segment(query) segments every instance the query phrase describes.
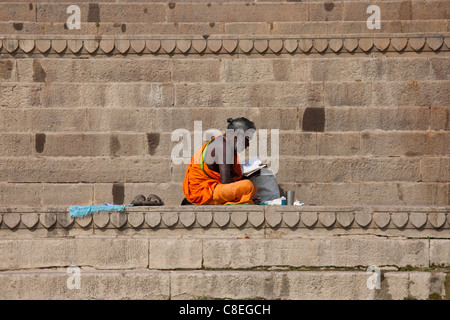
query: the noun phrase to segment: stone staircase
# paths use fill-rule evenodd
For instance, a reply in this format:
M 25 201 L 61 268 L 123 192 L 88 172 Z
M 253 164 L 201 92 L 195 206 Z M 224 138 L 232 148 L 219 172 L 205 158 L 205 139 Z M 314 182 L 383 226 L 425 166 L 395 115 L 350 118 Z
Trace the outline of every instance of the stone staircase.
M 194 130 L 194 121 L 202 121 L 202 129 L 225 129 L 227 117 L 249 117 L 259 129 L 279 129 L 279 170 L 276 177 L 283 190 L 295 190 L 297 199 L 307 204 L 301 210 L 324 208 L 352 221 L 347 228 L 303 228 L 315 247 L 294 241 L 300 231 L 271 226 L 264 209 L 259 235 L 265 241 L 251 239 L 265 248 L 307 247 L 317 255 L 324 242 L 341 249 L 341 231 L 358 230 L 351 236 L 365 243 L 374 236 L 350 215 L 383 207 L 396 233 L 381 236 L 395 244 L 409 240 L 406 230 L 392 223 L 398 219 L 411 223 L 411 212 L 421 211 L 427 217 L 439 207 L 441 223 L 413 226 L 412 237 L 427 249 L 415 251 L 421 261 L 398 264 L 386 260 L 396 258 L 388 254 L 382 265 L 392 284 L 383 293 L 368 290 L 364 284 L 354 293 L 350 283 L 367 281 L 366 268 L 380 260 L 343 258 L 343 264 L 328 260 L 323 264 L 290 262 L 281 256 L 243 260 L 244 267 L 230 262 L 225 266 L 203 265 L 204 254 L 184 270 L 183 264 L 148 268 L 148 263 L 116 266 L 144 288 L 148 281 L 161 280 L 161 288 L 149 293 L 135 291 L 135 298 L 193 298 L 204 295 L 197 290 L 176 292 L 175 283 L 206 281 L 240 282 L 262 280 L 268 287 L 249 286 L 248 293 L 224 286 L 229 292 L 210 291 L 203 294 L 210 297 L 319 298 L 427 298 L 434 293 L 445 298 L 445 280 L 449 264 L 448 255 L 441 256 L 438 268 L 430 262 L 433 239 L 439 239 L 440 252 L 448 251 L 448 208 L 450 204 L 450 67 L 449 0 L 372 1 L 203 1 L 79 1 L 81 29 L 69 29 L 67 9 L 74 1 L 36 1 L 0 1 L 0 206 L 4 213 L 0 225 L 2 255 L 12 251 L 15 240 L 25 253 L 38 234 L 36 245 L 66 246 L 67 235 L 74 231 L 56 219 L 48 228 L 43 217 L 67 210 L 68 206 L 111 203 L 128 205 L 137 194 L 158 194 L 179 221 L 186 211 L 191 220 L 203 208 L 179 208 L 186 165 L 173 163 L 171 153 L 178 142 L 171 139 L 174 129 Z M 101 287 L 95 272 L 103 272 L 120 289 L 118 295 L 134 295 L 120 285 L 126 279 L 104 266 L 119 257 L 113 252 L 102 266 L 79 260 L 87 279 L 95 283 L 89 292 L 53 290 L 55 281 L 66 281 L 65 268 L 73 263 L 67 259 L 49 265 L 19 260 L 2 268 L 1 283 L 29 287 L 31 278 L 50 283 L 40 297 L 51 297 L 54 291 L 71 298 L 107 298 L 108 289 Z M 203 235 L 214 243 L 231 229 L 215 228 L 170 228 L 168 234 L 154 231 L 147 222 L 143 243 L 144 252 L 155 238 L 160 242 L 174 234 L 176 239 L 193 237 L 195 246 L 205 247 Z M 100 228 L 114 244 L 118 231 L 124 242 L 132 241 L 133 226 L 107 227 Z M 234 228 L 228 246 L 240 248 L 245 243 L 245 232 L 254 232 L 254 224 L 248 228 Z M 380 7 L 381 29 L 368 29 L 368 5 Z M 307 216 L 297 209 L 282 208 L 281 217 L 294 215 L 294 226 Z M 8 289 L 5 297 L 27 297 L 25 291 Z M 300 283 L 317 288 L 309 291 L 293 291 Z M 362 253 L 351 239 L 349 256 Z M 379 244 L 371 252 L 385 252 L 379 234 L 375 236 Z M 313 286 L 319 275 L 325 278 L 322 290 Z M 67 256 L 79 246 L 68 242 Z M 344 290 L 329 291 L 342 281 Z M 23 219 L 24 213 L 32 213 L 31 223 Z M 439 286 L 430 287 L 436 273 Z M 173 248 L 185 242 L 173 240 Z M 117 252 L 127 252 L 128 248 L 119 247 Z

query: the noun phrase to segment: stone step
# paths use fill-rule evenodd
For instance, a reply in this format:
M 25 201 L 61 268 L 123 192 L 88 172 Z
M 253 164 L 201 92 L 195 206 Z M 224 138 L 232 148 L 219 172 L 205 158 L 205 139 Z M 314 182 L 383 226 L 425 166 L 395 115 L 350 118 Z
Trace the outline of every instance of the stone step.
M 156 63 L 136 63 L 131 68 L 116 66 L 116 70 L 111 64 L 107 67 L 112 72 L 101 72 L 84 75 L 80 72 L 72 73 L 70 65 L 78 65 L 88 72 L 93 63 L 71 63 L 66 67 L 67 73 L 63 70 L 47 73 L 35 62 L 34 75 L 24 75 L 33 78 L 37 82 L 44 82 L 47 78 L 52 83 L 67 78 L 67 74 L 72 75 L 75 81 L 82 82 L 87 76 L 97 84 L 107 80 L 115 83 L 100 87 L 101 92 L 91 93 L 95 87 L 78 92 L 66 92 L 73 86 L 49 85 L 50 89 L 43 89 L 42 102 L 40 88 L 22 89 L 26 82 L 19 85 L 18 95 L 24 94 L 25 100 L 18 100 L 11 92 L 6 92 L 6 98 L 0 107 L 8 107 L 17 104 L 27 107 L 47 106 L 65 108 L 69 105 L 84 107 L 83 101 L 87 101 L 89 107 L 99 108 L 107 104 L 108 107 L 130 107 L 125 98 L 133 94 L 133 90 L 121 97 L 119 94 L 133 82 L 133 71 L 137 72 L 134 79 L 141 83 L 133 85 L 138 94 L 131 99 L 131 106 L 143 107 L 145 102 L 147 107 L 208 108 L 253 108 L 258 107 L 286 108 L 361 107 L 413 107 L 426 106 L 433 107 L 448 106 L 449 86 L 450 80 L 368 81 L 333 81 L 323 82 L 319 80 L 306 82 L 268 81 L 243 82 L 238 79 L 234 82 L 219 82 L 219 74 L 207 74 L 208 82 L 203 82 L 175 83 L 168 86 L 150 85 L 150 98 L 139 92 L 149 87 L 145 82 L 169 81 L 170 73 L 167 63 L 160 61 Z M 210 67 L 218 72 L 220 64 L 216 65 L 214 60 L 212 64 L 204 64 L 203 72 L 207 72 Z M 108 97 L 102 94 L 115 88 L 120 88 Z M 189 74 L 179 70 L 181 78 L 187 78 Z M 129 83 L 123 85 L 116 84 L 122 80 Z M 85 88 L 87 84 L 78 86 L 79 90 Z M 94 67 L 99 68 L 104 64 L 100 62 Z M 53 88 L 64 88 L 58 93 Z M 149 69 L 138 69 L 147 65 Z M 198 70 L 197 74 L 200 78 L 202 73 Z M 29 85 L 34 85 L 30 80 Z
M 65 272 L 70 269 L 11 272 L 0 272 L 0 284 L 3 289 L 0 294 L 1 299 L 39 299 L 43 300 L 92 299 L 174 300 L 223 299 L 266 299 L 301 300 L 306 299 L 367 300 L 448 299 L 446 288 L 448 275 L 442 271 L 437 273 L 428 271 L 414 272 L 383 272 L 383 279 L 379 290 L 368 289 L 367 282 L 371 274 L 364 271 L 211 271 L 164 271 L 132 270 L 101 271 L 80 269 L 80 289 L 67 285 L 71 275 Z
M 118 184 L 97 182 L 93 183 L 12 183 L 2 184 L 0 188 L 4 194 L 2 198 L 2 204 L 9 205 L 29 206 L 34 205 L 83 205 L 109 203 L 128 204 L 134 199 L 136 195 L 154 193 L 160 196 L 167 205 L 179 205 L 183 199 L 181 179 L 178 183 L 169 181 L 157 183 L 130 183 Z M 309 183 L 287 182 L 280 182 L 281 187 L 285 190 L 295 190 L 298 200 L 310 204 L 333 205 L 352 205 L 356 203 L 371 205 L 383 205 L 387 203 L 395 205 L 448 205 L 448 182 L 404 182 L 400 181 L 388 182 L 380 182 L 315 182 Z
M 322 58 L 254 58 L 250 59 L 240 58 L 222 59 L 215 57 L 200 59 L 193 58 L 173 59 L 143 57 L 137 60 L 130 57 L 119 59 L 115 58 L 89 59 L 40 58 L 34 59 L 2 59 L 0 66 L 2 81 L 0 94 L 7 96 L 11 95 L 12 87 L 35 92 L 39 101 L 47 102 L 51 100 L 61 104 L 52 90 L 62 91 L 65 96 L 63 100 L 76 106 L 72 101 L 79 102 L 81 98 L 85 98 L 88 107 L 99 106 L 99 101 L 96 105 L 88 101 L 96 95 L 85 90 L 102 91 L 120 90 L 124 93 L 132 91 L 126 97 L 129 106 L 148 106 L 148 99 L 141 102 L 143 93 L 150 91 L 153 102 L 161 93 L 167 102 L 164 106 L 170 106 L 172 91 L 185 91 L 194 85 L 200 89 L 204 86 L 212 87 L 207 91 L 228 91 L 230 86 L 244 86 L 249 91 L 267 91 L 261 86 L 278 86 L 283 96 L 293 99 L 294 92 L 303 87 L 334 92 L 340 86 L 351 86 L 363 90 L 372 85 L 376 91 L 378 85 L 382 86 L 387 82 L 396 82 L 401 85 L 408 84 L 412 87 L 416 84 L 419 91 L 421 84 L 433 84 L 435 80 L 447 86 L 448 76 L 445 71 L 449 68 L 449 60 L 445 53 L 440 57 L 356 57 L 342 58 L 338 57 Z M 330 95 L 324 99 L 332 103 L 335 97 Z M 121 98 L 117 92 L 111 99 Z M 132 99 L 128 96 L 132 93 L 138 97 Z M 245 97 L 250 94 L 241 90 Z M 261 92 L 258 100 L 264 97 Z M 8 103 L 2 101 L 2 107 Z M 9 87 L 7 82 L 13 82 Z M 297 93 L 295 100 L 299 98 Z
M 76 181 L 72 183 L 47 183 L 43 182 L 31 183 L 0 183 L 0 188 L 2 192 L 1 203 L 5 205 L 18 206 L 35 206 L 44 205 L 57 206 L 101 204 L 107 203 L 128 204 L 139 194 L 147 195 L 153 193 L 159 195 L 167 205 L 180 205 L 184 197 L 181 186 L 183 175 L 176 181 L 129 183 L 100 182 L 82 183 Z M 449 205 L 449 182 L 409 182 L 405 181 L 345 182 L 316 182 L 308 183 L 293 181 L 278 181 L 283 190 L 295 190 L 297 200 L 308 204 L 331 205 L 353 205 L 357 204 L 372 205 Z
M 168 35 L 218 35 L 222 34 L 243 36 L 247 35 L 298 35 L 303 36 L 315 35 L 319 36 L 357 34 L 374 36 L 387 33 L 395 33 L 399 34 L 410 33 L 444 33 L 449 31 L 448 20 L 444 19 L 435 19 L 433 20 L 382 20 L 380 29 L 368 29 L 366 21 L 345 21 L 271 22 L 158 22 L 151 23 L 133 22 L 122 23 L 118 22 L 104 22 L 100 23 L 86 22 L 81 23 L 80 29 L 68 29 L 66 24 L 62 22 L 0 22 L 0 33 L 6 35 L 65 35 L 69 36 L 82 35 Z
M 180 3 L 236 3 L 244 3 L 248 2 L 263 3 L 276 3 L 291 2 L 288 0 L 256 0 L 252 1 L 246 0 L 174 0 L 170 2 L 175 4 Z M 146 0 L 99 0 L 95 2 L 102 3 L 137 3 L 137 4 L 150 1 Z M 29 0 L 2 0 L 2 2 L 7 3 L 18 3 L 29 2 Z M 33 3 L 51 3 L 51 1 L 47 0 L 34 0 Z M 391 2 L 404 2 L 409 0 L 377 0 L 380 2 L 386 1 Z M 167 4 L 167 0 L 152 0 L 149 2 L 156 3 L 163 3 Z M 302 2 L 311 3 L 317 2 L 321 2 L 323 0 L 302 0 Z M 361 0 L 339 0 L 338 2 L 356 2 Z M 71 2 L 70 0 L 61 0 L 58 2 L 65 3 Z M 80 3 L 86 2 L 90 2 L 90 0 L 79 0 Z M 425 0 L 414 0 L 417 1 L 427 1 Z
M 147 182 L 163 183 L 173 181 L 182 183 L 185 173 L 185 165 L 176 163 L 170 156 L 112 157 L 106 156 L 90 157 L 77 155 L 70 157 L 1 157 L 0 171 L 4 181 L 22 183 L 40 182 L 65 183 L 88 182 L 88 183 L 117 181 L 142 183 Z M 314 156 L 285 156 L 281 155 L 279 161 L 272 161 L 270 164 L 276 172 L 279 182 L 311 183 L 316 182 L 336 182 L 407 181 L 412 182 L 431 181 L 448 181 L 450 157 L 402 157 L 386 156 L 382 157 L 360 156 L 341 157 L 333 156 L 322 157 Z M 432 172 L 437 169 L 440 174 Z
M 156 22 L 215 22 L 270 22 L 279 21 L 283 22 L 316 21 L 366 21 L 370 16 L 367 12 L 367 8 L 371 5 L 376 5 L 380 8 L 381 20 L 419 20 L 448 19 L 449 2 L 443 0 L 428 1 L 391 1 L 357 2 L 353 1 L 322 3 L 310 2 L 306 3 L 286 2 L 257 2 L 247 3 L 239 2 L 177 3 L 173 2 L 169 3 L 128 3 L 79 3 L 81 22 L 103 23 L 108 22 L 116 23 L 141 22 L 151 23 Z M 56 3 L 17 3 L 0 3 L 0 21 L 23 22 L 55 22 L 64 23 L 68 18 L 67 9 L 70 4 Z
M 287 182 L 280 182 L 280 186 L 285 190 L 294 190 L 298 196 L 299 201 L 312 204 L 335 205 L 354 205 L 358 203 L 368 205 L 383 205 L 387 204 L 400 205 L 447 205 L 450 203 L 448 194 L 449 190 L 449 186 L 448 182 L 376 182 L 319 182 L 307 183 Z
M 372 131 L 366 130 L 361 132 L 323 132 L 315 133 L 291 131 L 267 132 L 267 149 L 262 150 L 261 139 L 265 139 L 265 133 L 261 131 L 254 142 L 260 153 L 265 152 L 270 157 L 275 151 L 287 161 L 300 161 L 303 156 L 307 162 L 308 156 L 339 157 L 355 156 L 357 160 L 363 157 L 404 157 L 413 159 L 425 156 L 450 156 L 448 131 Z M 75 132 L 69 133 L 52 132 L 44 133 L 0 133 L 0 156 L 5 157 L 25 156 L 64 157 L 136 157 L 156 156 L 161 157 L 170 157 L 175 146 L 179 145 L 179 140 L 172 141 L 172 132 L 160 133 L 156 132 L 142 133 L 122 133 Z M 208 141 L 208 139 L 200 139 L 194 142 L 191 135 L 191 142 L 183 141 L 190 144 L 190 155 L 196 151 L 196 147 Z
M 184 197 L 182 194 L 182 183 L 169 181 L 162 183 L 66 183 L 61 184 L 55 183 L 0 183 L 0 189 L 2 193 L 1 202 L 4 205 L 17 206 L 58 206 L 79 205 L 102 204 L 107 203 L 126 204 L 130 204 L 138 194 L 142 194 L 147 197 L 150 194 L 155 194 L 161 197 L 165 204 L 175 205 L 179 205 Z
M 288 0 L 255 0 L 251 1 L 247 0 L 174 0 L 170 2 L 175 4 L 180 3 L 236 3 L 244 3 L 248 2 L 263 3 L 276 3 L 291 2 Z M 102 3 L 137 3 L 137 4 L 150 1 L 146 0 L 99 0 L 95 2 Z M 7 3 L 18 3 L 29 2 L 29 0 L 2 0 L 2 2 Z M 152 0 L 149 2 L 156 3 L 163 3 L 168 4 L 167 0 Z M 386 1 L 391 2 L 404 2 L 409 0 L 377 0 L 380 2 Z M 46 0 L 34 0 L 33 3 L 48 3 L 52 1 Z M 322 2 L 322 0 L 302 0 L 302 2 L 311 3 L 318 2 Z M 356 2 L 361 0 L 339 0 L 338 2 Z M 71 2 L 70 0 L 62 0 L 58 2 L 65 3 Z M 78 0 L 82 3 L 85 2 L 90 2 L 90 0 Z M 427 1 L 425 0 L 414 0 L 417 1 Z
M 377 130 L 375 137 L 397 130 L 397 136 L 407 136 L 409 131 L 415 131 L 420 135 L 425 131 L 430 130 L 432 135 L 436 135 L 436 131 L 448 131 L 450 127 L 449 116 L 450 106 L 416 107 L 411 106 L 389 107 L 378 106 L 350 107 L 343 106 L 319 108 L 297 107 L 248 107 L 243 111 L 238 107 L 194 107 L 180 108 L 136 107 L 122 106 L 115 108 L 106 106 L 97 108 L 77 108 L 78 104 L 47 108 L 46 102 L 40 107 L 27 107 L 22 105 L 26 100 L 23 95 L 15 99 L 8 99 L 12 104 L 0 109 L 0 133 L 28 133 L 33 135 L 37 133 L 109 133 L 128 133 L 132 134 L 147 133 L 161 133 L 160 139 L 168 142 L 173 131 L 177 129 L 185 129 L 193 134 L 195 122 L 200 120 L 198 128 L 204 133 L 209 129 L 214 128 L 223 131 L 228 117 L 244 116 L 255 122 L 257 129 L 278 129 L 282 133 L 291 134 L 295 132 L 306 138 L 306 142 L 315 143 L 313 133 L 324 132 L 322 143 L 343 137 L 355 138 L 367 130 L 372 131 Z M 21 136 L 26 149 L 32 142 L 25 136 Z M 349 133 L 345 136 L 337 136 L 339 132 Z M 17 149 L 18 153 L 29 153 L 21 149 Z M 101 89 L 92 84 L 91 87 Z M 86 106 L 90 103 L 84 100 Z M 19 124 L 15 119 L 21 119 Z
M 315 268 L 332 266 L 336 268 L 360 266 L 366 268 L 371 265 L 384 266 L 424 268 L 433 265 L 441 265 L 446 254 L 445 250 L 450 244 L 449 240 L 441 239 L 428 240 L 424 239 L 384 239 L 358 238 L 328 239 L 321 242 L 319 238 L 295 239 L 214 239 L 186 239 L 181 246 L 179 239 L 142 239 L 119 238 L 104 238 L 52 239 L 14 240 L 0 240 L 0 251 L 3 258 L 0 266 L 1 270 L 60 268 L 72 265 L 83 267 L 88 266 L 97 269 L 148 269 L 162 270 L 182 268 L 187 269 L 241 269 L 281 267 L 298 268 Z M 126 257 L 120 253 L 127 251 Z M 170 259 L 176 255 L 177 259 Z M 216 252 L 221 252 L 220 257 Z

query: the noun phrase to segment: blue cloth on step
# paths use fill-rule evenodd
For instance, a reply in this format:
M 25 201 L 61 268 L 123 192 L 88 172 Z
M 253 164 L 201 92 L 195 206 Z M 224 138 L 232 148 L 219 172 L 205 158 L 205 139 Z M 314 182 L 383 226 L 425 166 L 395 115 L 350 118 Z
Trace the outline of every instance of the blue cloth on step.
M 72 217 L 81 217 L 85 216 L 89 214 L 93 214 L 99 212 L 121 211 L 124 211 L 126 207 L 133 206 L 132 204 L 128 205 L 124 205 L 104 204 L 99 204 L 101 205 L 74 206 L 70 206 L 69 211 L 69 215 Z

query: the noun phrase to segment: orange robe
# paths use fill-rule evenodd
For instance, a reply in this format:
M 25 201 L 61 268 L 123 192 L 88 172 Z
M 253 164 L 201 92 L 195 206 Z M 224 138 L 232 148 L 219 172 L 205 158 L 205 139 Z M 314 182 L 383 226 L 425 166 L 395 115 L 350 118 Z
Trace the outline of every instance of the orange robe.
M 253 204 L 252 198 L 256 195 L 256 186 L 249 180 L 240 180 L 242 177 L 241 165 L 236 154 L 232 168 L 235 174 L 233 178 L 235 182 L 223 185 L 220 181 L 220 173 L 210 170 L 204 160 L 209 143 L 215 139 L 213 138 L 202 146 L 193 156 L 186 170 L 186 175 L 183 182 L 183 192 L 187 200 L 194 205 L 198 205 L 233 204 Z

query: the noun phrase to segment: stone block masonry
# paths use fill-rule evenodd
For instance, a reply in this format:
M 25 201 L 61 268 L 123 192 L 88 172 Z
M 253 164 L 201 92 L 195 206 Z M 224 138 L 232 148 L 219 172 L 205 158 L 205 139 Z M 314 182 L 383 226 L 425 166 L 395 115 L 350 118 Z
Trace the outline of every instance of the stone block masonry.
M 450 117 L 450 43 L 449 0 L 331 1 L 205 1 L 115 1 L 79 2 L 81 29 L 68 28 L 67 1 L 52 2 L 41 0 L 30 2 L 8 0 L 0 2 L 0 256 L 0 298 L 83 299 L 135 298 L 140 299 L 250 298 L 281 299 L 424 299 L 449 297 Z M 302 208 L 242 207 L 180 207 L 186 165 L 172 163 L 172 132 L 177 129 L 194 130 L 194 121 L 202 121 L 202 129 L 225 129 L 228 119 L 242 116 L 253 120 L 258 129 L 279 129 L 279 162 L 278 181 L 283 190 L 295 190 L 297 199 L 307 204 Z M 160 208 L 129 208 L 125 213 L 99 214 L 82 219 L 70 219 L 67 210 L 70 205 L 129 204 L 137 194 L 158 194 L 167 205 Z M 68 266 L 79 265 L 83 277 L 80 291 L 67 288 Z M 370 29 L 367 24 L 369 4 L 380 7 L 380 29 Z M 381 273 L 380 289 L 367 289 L 368 267 L 376 266 Z
M 286 56 L 264 56 L 256 52 L 245 58 L 233 57 L 225 53 L 207 57 L 190 55 L 173 59 L 168 55 L 154 56 L 150 53 L 136 60 L 127 53 L 120 58 L 66 59 L 62 57 L 16 58 L 9 56 L 0 65 L 4 81 L 0 85 L 1 104 L 0 113 L 1 176 L 4 189 L 30 188 L 41 194 L 37 203 L 35 197 L 24 199 L 23 205 L 62 205 L 68 197 L 52 200 L 43 193 L 47 183 L 54 184 L 70 193 L 73 188 L 82 190 L 83 198 L 75 197 L 65 204 L 109 202 L 115 199 L 95 196 L 95 184 L 111 188 L 115 183 L 134 184 L 156 183 L 175 187 L 164 192 L 166 203 L 176 205 L 182 200 L 181 187 L 185 167 L 171 163 L 170 155 L 175 144 L 170 138 L 172 131 L 178 128 L 192 130 L 194 121 L 202 121 L 203 128 L 223 128 L 226 118 L 241 115 L 253 119 L 260 129 L 280 129 L 280 164 L 279 181 L 283 188 L 294 187 L 303 202 L 321 204 L 420 204 L 440 205 L 449 203 L 448 192 L 449 185 L 445 170 L 449 154 L 448 80 L 444 74 L 448 67 L 440 47 L 438 56 L 394 57 L 339 57 L 332 53 L 319 57 L 297 57 L 301 52 Z M 17 204 L 11 192 L 4 192 L 2 204 Z M 326 190 L 340 190 L 340 197 L 329 197 Z M 383 191 L 393 187 L 402 190 L 394 193 Z M 73 74 L 75 81 L 66 82 L 67 74 Z M 134 196 L 130 194 L 124 201 L 129 203 Z M 40 187 L 29 183 L 43 183 Z M 297 167 L 296 172 L 286 171 Z
M 390 206 L 343 207 L 334 206 L 280 207 L 242 206 L 236 207 L 205 206 L 201 208 L 165 207 L 130 207 L 125 212 L 99 213 L 81 218 L 71 218 L 65 207 L 0 207 L 0 279 L 2 299 L 134 299 L 194 299 L 200 297 L 224 299 L 410 299 L 449 298 L 449 230 L 450 212 L 448 207 Z M 81 284 L 77 290 L 67 286 L 68 267 L 79 268 Z M 371 288 L 366 284 L 372 274 L 368 268 L 376 270 L 380 277 L 379 287 Z

